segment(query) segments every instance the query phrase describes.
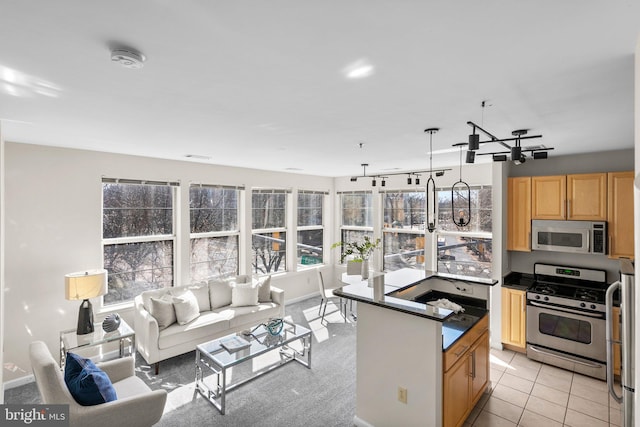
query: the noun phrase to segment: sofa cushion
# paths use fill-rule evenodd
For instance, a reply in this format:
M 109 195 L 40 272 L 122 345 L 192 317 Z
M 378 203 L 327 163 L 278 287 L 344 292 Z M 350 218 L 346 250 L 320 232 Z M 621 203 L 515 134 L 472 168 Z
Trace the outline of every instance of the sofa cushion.
M 211 310 L 209 290 L 209 287 L 207 283 L 200 283 L 196 284 L 188 285 L 186 286 L 176 287 L 171 290 L 171 294 L 178 297 L 189 291 L 195 296 L 197 301 L 199 312 L 207 311 Z
M 141 295 L 144 308 L 149 312 L 151 312 L 151 305 L 150 300 L 153 296 L 153 298 L 159 299 L 170 292 L 171 288 L 160 288 L 162 289 L 151 290 L 142 292 Z
M 168 293 L 159 298 L 152 297 L 151 300 L 150 314 L 156 319 L 160 330 L 164 329 L 176 322 L 176 315 L 173 303 L 173 297 Z
M 232 296 L 231 281 L 227 280 L 213 279 L 209 281 L 210 304 L 212 310 L 225 306 L 230 305 L 232 300 Z
M 226 310 L 232 313 L 232 317 L 230 321 L 230 327 L 233 328 L 243 325 L 248 324 L 256 325 L 263 322 L 270 317 L 281 317 L 280 310 L 280 306 L 277 304 L 272 302 L 270 303 L 262 303 L 255 306 L 251 306 L 231 308 L 231 307 Z
M 258 284 L 248 283 L 236 283 L 232 288 L 232 297 L 231 306 L 233 307 L 254 306 L 258 305 L 258 295 L 259 289 Z
M 257 279 L 254 279 L 258 285 L 259 290 L 258 293 L 258 300 L 260 303 L 267 302 L 272 302 L 271 293 L 271 284 L 270 286 L 271 279 L 271 275 Z
M 182 325 L 175 323 L 162 331 L 160 331 L 158 345 L 161 350 L 191 342 L 201 343 L 211 339 L 209 337 L 215 334 L 222 334 L 230 328 L 230 323 L 233 313 L 225 311 L 215 311 L 205 312 L 188 324 Z
M 116 391 L 111 382 L 107 374 L 99 368 L 90 360 L 73 353 L 67 353 L 65 365 L 64 379 L 69 391 L 75 400 L 80 404 L 84 406 L 96 405 L 116 400 L 117 396 Z
M 176 318 L 179 325 L 183 325 L 190 322 L 199 316 L 200 312 L 197 297 L 189 290 L 178 296 L 173 296 L 173 302 Z

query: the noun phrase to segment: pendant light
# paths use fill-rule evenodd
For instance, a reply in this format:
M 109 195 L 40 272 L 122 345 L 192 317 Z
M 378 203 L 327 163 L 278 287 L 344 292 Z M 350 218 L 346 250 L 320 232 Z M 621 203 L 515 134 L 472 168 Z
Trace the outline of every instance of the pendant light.
M 429 134 L 429 157 L 430 161 L 429 170 L 430 175 L 427 181 L 426 188 L 426 218 L 427 230 L 431 233 L 435 232 L 436 208 L 436 191 L 435 182 L 433 178 L 432 155 L 433 150 L 432 147 L 432 135 L 437 132 L 440 128 L 429 128 L 424 131 Z M 431 197 L 432 203 L 428 203 Z
M 457 227 L 463 227 L 469 225 L 471 218 L 471 205 L 470 188 L 468 184 L 462 180 L 461 172 L 462 170 L 462 145 L 460 145 L 460 178 L 451 188 L 451 196 L 452 220 Z M 466 206 L 464 200 L 466 197 Z

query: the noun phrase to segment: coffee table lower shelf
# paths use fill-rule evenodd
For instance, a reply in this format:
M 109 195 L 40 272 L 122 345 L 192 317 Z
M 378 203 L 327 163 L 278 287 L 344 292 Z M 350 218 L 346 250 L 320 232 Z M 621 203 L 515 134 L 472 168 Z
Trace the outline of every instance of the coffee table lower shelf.
M 226 394 L 230 391 L 264 374 L 281 367 L 290 362 L 295 361 L 310 369 L 311 365 L 311 331 L 299 325 L 285 322 L 285 326 L 280 336 L 272 337 L 263 327 L 259 327 L 254 333 L 247 337 L 252 346 L 233 352 L 229 352 L 219 344 L 228 336 L 196 346 L 195 372 L 196 390 L 223 414 L 225 414 Z M 231 383 L 227 383 L 228 370 L 252 360 L 258 356 L 273 351 L 279 351 L 279 361 L 266 366 L 254 372 L 244 379 Z M 209 378 L 205 381 L 208 373 L 213 378 Z

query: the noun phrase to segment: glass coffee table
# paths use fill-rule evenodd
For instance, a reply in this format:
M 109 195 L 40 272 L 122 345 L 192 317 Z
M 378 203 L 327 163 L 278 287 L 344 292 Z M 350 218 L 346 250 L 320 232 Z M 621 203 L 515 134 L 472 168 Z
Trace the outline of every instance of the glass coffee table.
M 201 344 L 196 347 L 195 373 L 196 379 L 196 389 L 223 414 L 225 413 L 225 401 L 227 392 L 241 385 L 290 362 L 295 361 L 310 369 L 311 365 L 311 350 L 312 344 L 311 331 L 305 327 L 285 321 L 282 331 L 276 336 L 271 335 L 263 325 L 257 326 L 250 335 L 234 334 Z M 274 351 L 279 351 L 278 360 L 254 371 L 251 362 L 258 356 Z M 223 345 L 236 339 L 238 337 L 247 341 L 245 347 L 229 352 Z M 251 367 L 251 372 L 247 375 L 241 375 L 242 379 L 238 380 L 230 378 L 238 376 L 235 372 L 231 376 L 231 369 L 235 367 L 240 369 L 242 364 L 244 368 Z

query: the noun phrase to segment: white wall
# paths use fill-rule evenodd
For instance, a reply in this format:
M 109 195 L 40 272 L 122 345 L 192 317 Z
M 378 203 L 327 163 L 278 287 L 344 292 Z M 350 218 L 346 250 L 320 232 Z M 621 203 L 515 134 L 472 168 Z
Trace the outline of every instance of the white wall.
M 5 216 L 4 190 L 5 186 L 5 145 L 2 133 L 2 124 L 0 121 L 0 404 L 4 404 L 4 383 L 3 379 L 4 365 L 4 331 L 5 327 L 4 310 L 4 303 L 5 299 L 4 294 L 5 287 L 4 280 L 4 254 L 5 230 L 4 226 Z
M 8 322 L 3 341 L 5 345 L 4 363 L 16 366 L 14 371 L 4 371 L 4 381 L 8 382 L 31 374 L 28 358 L 28 344 L 36 339 L 45 341 L 55 356 L 59 350 L 59 330 L 75 328 L 79 302 L 64 300 L 63 278 L 66 273 L 102 266 L 101 225 L 101 177 L 107 177 L 172 181 L 181 181 L 178 214 L 188 217 L 188 183 L 196 182 L 245 186 L 248 191 L 252 187 L 296 188 L 333 191 L 333 179 L 329 178 L 209 165 L 200 163 L 165 160 L 6 142 L 5 151 L 6 200 L 5 218 L 6 230 L 5 249 L 5 308 L 3 325 Z M 274 275 L 272 283 L 285 290 L 286 300 L 296 299 L 317 292 L 315 269 L 292 274 Z M 177 248 L 178 266 L 188 267 L 188 242 L 186 238 L 182 246 Z M 188 281 L 189 268 L 182 268 L 177 272 L 178 284 Z M 326 214 L 327 241 L 332 239 L 333 217 Z M 117 310 L 127 321 L 131 321 L 130 312 Z M 246 260 L 240 271 L 250 271 L 250 260 Z M 331 197 L 326 213 L 334 211 Z M 245 228 L 251 222 L 245 217 Z

